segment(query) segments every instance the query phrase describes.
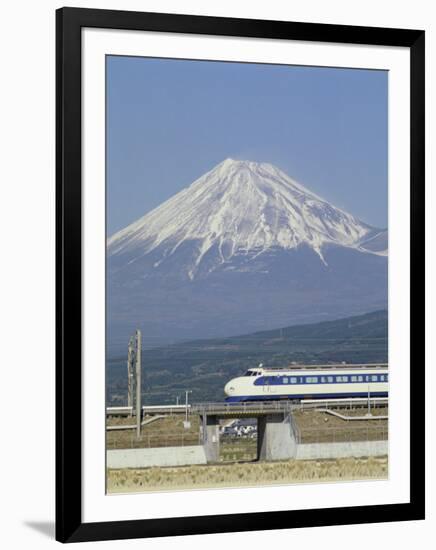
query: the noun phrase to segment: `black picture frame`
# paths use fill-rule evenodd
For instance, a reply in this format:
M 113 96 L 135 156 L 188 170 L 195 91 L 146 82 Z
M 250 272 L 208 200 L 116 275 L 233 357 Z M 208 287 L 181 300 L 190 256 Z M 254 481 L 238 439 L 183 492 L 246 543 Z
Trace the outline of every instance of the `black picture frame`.
M 316 526 L 384 522 L 424 519 L 424 402 L 424 215 L 424 127 L 425 99 L 424 72 L 425 32 L 418 30 L 381 28 L 165 14 L 70 8 L 61 8 L 56 12 L 56 113 L 57 246 L 56 275 L 57 320 L 56 422 L 56 540 L 63 542 L 72 542 L 244 531 Z M 411 352 L 410 399 L 411 407 L 410 430 L 410 502 L 397 504 L 207 516 L 90 523 L 82 523 L 81 413 L 82 311 L 82 240 L 81 217 L 82 200 L 81 177 L 82 148 L 81 137 L 81 52 L 82 46 L 81 31 L 83 27 L 277 39 L 406 47 L 410 49 L 411 71 L 410 81 L 411 243 Z

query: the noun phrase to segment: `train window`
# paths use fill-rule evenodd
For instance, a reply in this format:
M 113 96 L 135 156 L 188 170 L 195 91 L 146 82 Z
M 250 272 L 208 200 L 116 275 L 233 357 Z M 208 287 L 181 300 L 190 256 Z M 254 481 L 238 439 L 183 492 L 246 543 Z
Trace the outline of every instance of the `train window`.
M 323 375 L 321 378 L 321 383 L 325 383 L 326 381 L 326 379 Z
M 291 382 L 292 384 L 296 384 L 297 382 L 297 378 L 295 377 L 291 377 Z
M 328 376 L 327 379 L 329 383 L 332 383 L 334 379 L 333 376 Z
M 357 376 L 351 376 L 351 382 L 357 382 Z
M 373 375 L 372 374 L 371 379 L 373 382 L 377 382 L 378 381 L 378 377 L 377 375 Z
M 285 377 L 281 380 L 283 380 L 283 384 L 288 384 L 288 379 L 289 378 Z
M 367 382 L 371 379 L 370 378 L 367 374 L 365 377 L 365 381 Z
M 361 382 L 363 381 L 363 376 L 359 375 L 358 377 L 358 381 Z
M 337 383 L 342 382 L 342 376 L 336 376 L 336 381 Z
M 380 381 L 382 381 L 383 383 L 384 379 L 384 375 L 380 375 L 379 377 Z
M 348 382 L 349 377 L 347 376 L 343 376 L 342 378 L 344 379 L 341 381 L 345 382 Z

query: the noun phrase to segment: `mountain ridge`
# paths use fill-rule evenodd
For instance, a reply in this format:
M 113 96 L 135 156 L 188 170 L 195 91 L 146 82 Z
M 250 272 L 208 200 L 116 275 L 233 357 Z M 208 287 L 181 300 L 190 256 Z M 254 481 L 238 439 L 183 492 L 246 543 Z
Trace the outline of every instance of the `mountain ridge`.
M 171 198 L 110 238 L 107 243 L 107 309 L 109 338 L 120 342 L 138 327 L 150 338 L 176 339 L 218 337 L 304 322 L 335 318 L 383 308 L 387 306 L 387 231 L 370 226 L 319 197 L 271 164 L 227 159 Z
M 157 268 L 176 252 L 180 246 L 188 242 L 193 243 L 192 256 L 186 270 L 191 281 L 201 269 L 199 265 L 214 252 L 214 262 L 209 265 L 209 272 L 242 254 L 262 254 L 274 247 L 290 250 L 304 244 L 316 252 L 322 262 L 326 263 L 322 250 L 325 245 L 331 244 L 353 248 L 369 253 L 381 254 L 385 252 L 362 248 L 360 244 L 370 237 L 373 238 L 384 230 L 372 227 L 323 199 L 271 164 L 226 159 L 184 189 L 156 208 L 108 239 L 108 253 L 113 256 L 133 252 L 138 256 L 153 253 L 158 255 L 152 266 Z

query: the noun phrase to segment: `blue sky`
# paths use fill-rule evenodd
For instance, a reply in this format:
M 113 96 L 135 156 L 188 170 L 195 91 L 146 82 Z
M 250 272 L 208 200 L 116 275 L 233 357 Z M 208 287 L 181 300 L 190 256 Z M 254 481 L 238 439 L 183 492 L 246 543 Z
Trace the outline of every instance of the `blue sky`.
M 154 208 L 227 157 L 273 163 L 304 185 L 337 206 L 378 227 L 387 227 L 387 114 L 388 72 L 382 71 L 156 59 L 109 56 L 107 62 L 107 226 L 109 236 Z

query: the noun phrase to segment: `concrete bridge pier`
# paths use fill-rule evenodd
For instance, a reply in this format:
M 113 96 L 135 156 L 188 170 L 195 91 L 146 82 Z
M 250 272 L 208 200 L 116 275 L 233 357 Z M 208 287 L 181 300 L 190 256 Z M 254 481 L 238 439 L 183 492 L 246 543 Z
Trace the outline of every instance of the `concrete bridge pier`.
M 292 419 L 291 413 L 274 413 L 258 417 L 258 429 L 257 456 L 258 460 L 265 460 L 269 461 L 290 459 L 295 457 L 297 453 L 297 438 Z
M 202 438 L 207 462 L 219 462 L 219 449 L 220 445 L 219 432 L 219 420 L 217 415 L 206 415 L 206 414 L 201 417 L 202 421 Z

